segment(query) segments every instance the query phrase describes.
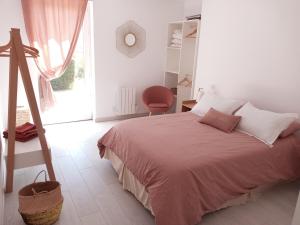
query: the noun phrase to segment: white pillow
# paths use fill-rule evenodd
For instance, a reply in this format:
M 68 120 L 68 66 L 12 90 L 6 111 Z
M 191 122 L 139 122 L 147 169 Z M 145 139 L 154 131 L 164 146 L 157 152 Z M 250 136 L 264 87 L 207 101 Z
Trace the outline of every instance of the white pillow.
M 272 145 L 276 140 L 282 132 L 284 130 L 293 122 L 298 118 L 298 114 L 294 113 L 276 113 L 268 111 L 258 109 L 249 102 L 243 106 L 240 110 L 235 113 L 235 115 L 243 117 L 242 118 L 237 128 L 237 129 L 249 135 L 253 136 L 267 144 Z
M 243 105 L 243 102 L 239 100 L 223 98 L 218 96 L 214 94 L 211 94 L 205 93 L 198 103 L 194 106 L 191 112 L 200 116 L 204 116 L 211 108 L 213 108 L 218 111 L 223 112 L 223 113 L 232 115 L 235 111 Z

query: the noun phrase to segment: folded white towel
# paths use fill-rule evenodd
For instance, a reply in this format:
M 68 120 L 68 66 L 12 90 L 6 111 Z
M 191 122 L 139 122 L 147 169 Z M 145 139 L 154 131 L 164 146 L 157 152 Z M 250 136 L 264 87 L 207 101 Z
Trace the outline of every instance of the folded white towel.
M 171 43 L 178 44 L 182 44 L 182 40 L 180 39 L 173 39 L 172 38 Z
M 182 34 L 182 31 L 178 29 L 176 29 L 176 31 L 175 29 L 173 33 L 176 34 Z
M 170 47 L 179 48 L 183 47 L 182 46 L 181 44 L 174 44 L 174 43 L 170 45 Z
M 182 40 L 182 34 L 179 34 L 175 33 L 171 36 L 175 39 L 179 39 Z

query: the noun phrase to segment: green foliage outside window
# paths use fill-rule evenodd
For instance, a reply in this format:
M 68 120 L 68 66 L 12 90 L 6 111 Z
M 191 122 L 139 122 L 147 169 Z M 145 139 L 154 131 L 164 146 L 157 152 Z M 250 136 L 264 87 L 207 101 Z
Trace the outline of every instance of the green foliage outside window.
M 67 90 L 72 89 L 74 84 L 75 72 L 75 60 L 71 60 L 70 64 L 62 75 L 58 78 L 51 80 L 51 85 L 54 91 Z

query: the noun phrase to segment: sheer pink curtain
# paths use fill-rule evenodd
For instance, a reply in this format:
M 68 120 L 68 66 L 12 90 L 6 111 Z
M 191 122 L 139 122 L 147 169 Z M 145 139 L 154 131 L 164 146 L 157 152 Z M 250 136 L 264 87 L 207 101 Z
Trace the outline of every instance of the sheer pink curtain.
M 39 81 L 41 106 L 41 110 L 44 111 L 54 105 L 54 99 L 53 92 L 50 81 L 60 76 L 70 63 L 80 32 L 87 6 L 88 0 L 22 0 L 23 13 L 27 35 L 31 46 L 37 48 L 40 52 L 40 57 L 35 60 L 38 68 L 41 73 Z

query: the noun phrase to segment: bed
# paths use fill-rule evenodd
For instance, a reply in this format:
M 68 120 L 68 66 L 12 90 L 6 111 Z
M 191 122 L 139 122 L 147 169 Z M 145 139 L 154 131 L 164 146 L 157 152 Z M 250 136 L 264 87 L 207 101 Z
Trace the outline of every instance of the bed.
M 299 139 L 293 135 L 282 139 L 278 139 L 272 148 L 253 137 L 237 131 L 229 134 L 204 124 L 198 123 L 200 117 L 190 112 L 133 119 L 121 122 L 109 130 L 98 142 L 101 157 L 109 159 L 119 175 L 125 189 L 131 191 L 142 204 L 154 214 L 156 225 L 194 225 L 200 222 L 203 215 L 225 207 L 247 201 L 256 190 L 283 181 L 290 181 L 300 177 L 300 167 L 299 163 L 300 151 Z

